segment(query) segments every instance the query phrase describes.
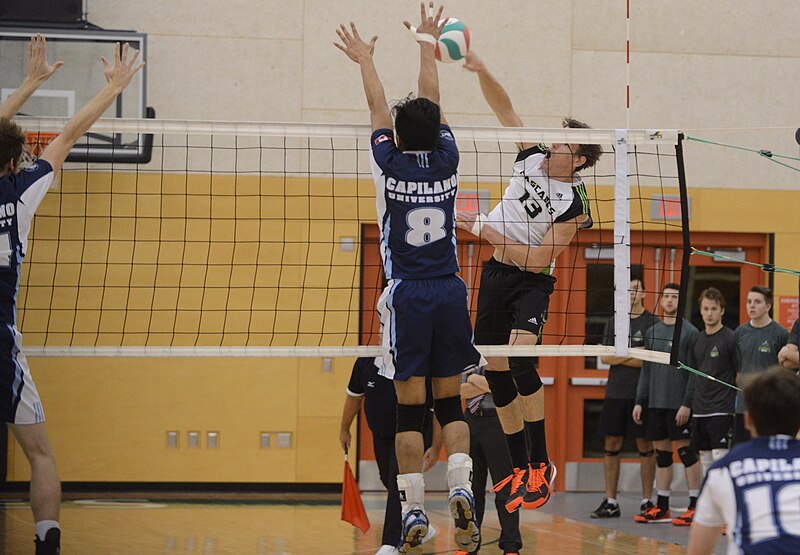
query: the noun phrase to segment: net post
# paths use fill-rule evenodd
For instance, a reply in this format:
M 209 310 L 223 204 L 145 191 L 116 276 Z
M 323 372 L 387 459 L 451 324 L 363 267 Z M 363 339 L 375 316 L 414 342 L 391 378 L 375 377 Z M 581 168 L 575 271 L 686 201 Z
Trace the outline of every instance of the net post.
M 681 207 L 682 249 L 680 291 L 678 311 L 670 356 L 670 365 L 677 366 L 679 356 L 680 340 L 683 324 L 683 318 L 687 301 L 687 295 L 689 280 L 689 267 L 691 252 L 688 206 L 688 198 L 682 144 L 684 137 L 683 133 L 679 133 L 677 143 L 675 147 Z
M 630 190 L 628 152 L 628 129 L 617 129 L 615 144 L 615 183 L 614 206 L 614 324 L 615 334 L 614 343 L 616 356 L 623 357 L 628 356 L 628 350 L 630 331 L 630 296 L 629 292 L 630 282 Z

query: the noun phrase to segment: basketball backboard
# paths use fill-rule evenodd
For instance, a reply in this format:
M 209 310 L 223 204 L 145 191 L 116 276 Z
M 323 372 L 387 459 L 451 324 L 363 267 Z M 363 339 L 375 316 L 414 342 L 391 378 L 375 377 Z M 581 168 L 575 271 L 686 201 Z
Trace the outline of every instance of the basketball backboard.
M 146 60 L 147 54 L 146 34 L 126 31 L 78 30 L 8 27 L 0 27 L 0 51 L 4 54 L 0 58 L 0 102 L 10 96 L 27 75 L 27 45 L 32 35 L 37 32 L 46 37 L 48 61 L 64 60 L 65 65 L 36 91 L 23 107 L 20 114 L 37 117 L 70 117 L 93 97 L 106 84 L 100 56 L 112 60 L 115 42 L 129 43 L 131 47 L 141 51 L 140 60 Z M 85 140 L 79 142 L 69 156 L 68 161 L 113 162 L 138 162 L 149 156 L 146 136 L 133 134 L 108 134 L 88 133 Z M 146 66 L 134 76 L 130 84 L 103 116 L 105 118 L 149 118 L 146 103 Z

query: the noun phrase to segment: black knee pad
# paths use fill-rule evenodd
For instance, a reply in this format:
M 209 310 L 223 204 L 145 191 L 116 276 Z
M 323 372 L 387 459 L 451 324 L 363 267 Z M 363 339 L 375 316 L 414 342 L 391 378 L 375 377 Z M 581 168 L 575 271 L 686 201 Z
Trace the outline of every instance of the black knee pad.
M 443 428 L 448 424 L 458 421 L 464 421 L 464 416 L 461 403 L 461 397 L 459 396 L 447 397 L 449 398 L 436 399 L 434 402 L 434 411 L 437 419 L 441 427 Z
M 531 395 L 542 388 L 543 384 L 538 374 L 536 367 L 536 357 L 509 357 L 509 364 L 510 372 L 514 379 L 520 395 L 527 396 Z
M 620 455 L 621 451 L 622 450 L 609 451 L 611 450 L 605 450 L 605 456 L 613 457 L 618 456 Z
M 662 468 L 666 468 L 671 466 L 673 461 L 673 455 L 671 451 L 665 451 L 656 449 L 656 454 L 655 452 L 656 459 L 656 463 L 657 467 Z
M 654 449 L 652 449 L 648 451 L 639 451 L 640 458 L 641 457 L 649 457 L 653 456 L 655 452 Z
M 678 454 L 682 463 L 687 469 L 697 463 L 699 459 L 696 451 L 687 446 L 678 449 Z
M 486 370 L 485 375 L 492 394 L 495 405 L 501 408 L 510 404 L 517 396 L 517 388 L 511 373 L 506 371 L 490 371 Z
M 420 405 L 408 405 L 398 404 L 397 409 L 397 420 L 396 429 L 397 433 L 406 432 L 417 432 L 422 433 L 424 428 L 424 424 L 427 408 L 424 404 Z

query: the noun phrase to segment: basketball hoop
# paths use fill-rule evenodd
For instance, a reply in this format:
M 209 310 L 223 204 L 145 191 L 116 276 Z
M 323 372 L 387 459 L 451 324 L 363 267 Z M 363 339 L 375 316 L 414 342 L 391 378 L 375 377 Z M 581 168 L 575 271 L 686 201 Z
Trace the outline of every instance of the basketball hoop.
M 40 132 L 32 132 L 26 133 L 26 142 L 30 154 L 35 157 L 39 157 L 50 142 L 59 135 L 59 133 L 47 132 Z

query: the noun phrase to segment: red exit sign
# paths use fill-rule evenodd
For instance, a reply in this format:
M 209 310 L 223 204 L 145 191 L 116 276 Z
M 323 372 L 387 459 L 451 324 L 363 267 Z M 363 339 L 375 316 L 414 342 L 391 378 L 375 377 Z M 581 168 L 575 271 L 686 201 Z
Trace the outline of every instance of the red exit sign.
M 651 219 L 656 220 L 681 220 L 682 216 L 682 207 L 679 195 L 651 195 Z M 689 197 L 687 209 L 687 214 L 690 214 L 691 200 Z
M 471 212 L 478 212 L 489 213 L 489 200 L 490 196 L 488 190 L 477 190 L 465 191 L 459 190 L 456 202 L 456 211 Z

